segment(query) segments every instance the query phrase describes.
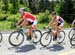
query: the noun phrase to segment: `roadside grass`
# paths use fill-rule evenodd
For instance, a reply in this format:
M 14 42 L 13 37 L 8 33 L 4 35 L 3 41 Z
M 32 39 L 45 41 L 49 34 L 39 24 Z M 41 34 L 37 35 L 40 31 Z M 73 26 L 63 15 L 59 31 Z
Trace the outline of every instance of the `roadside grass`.
M 5 21 L 0 21 L 0 30 L 3 30 L 1 31 L 6 30 L 12 30 L 11 27 L 11 22 Z M 13 27 L 13 29 L 14 29 L 14 28 Z
M 12 23 L 11 21 L 0 21 L 0 30 L 13 30 L 17 28 L 12 28 L 11 22 Z M 36 29 L 42 29 L 44 27 L 48 25 L 48 23 L 38 23 Z M 65 21 L 64 28 L 71 28 L 71 25 L 66 22 Z
M 45 23 L 38 23 L 37 27 L 35 28 L 40 29 L 41 29 L 49 24 Z
M 65 21 L 64 26 L 64 28 L 71 28 L 72 27 L 71 24 L 70 24 Z
M 37 26 L 38 29 L 42 29 L 44 27 L 48 25 L 48 23 L 39 23 Z M 71 24 L 70 24 L 65 21 L 63 28 L 71 28 Z

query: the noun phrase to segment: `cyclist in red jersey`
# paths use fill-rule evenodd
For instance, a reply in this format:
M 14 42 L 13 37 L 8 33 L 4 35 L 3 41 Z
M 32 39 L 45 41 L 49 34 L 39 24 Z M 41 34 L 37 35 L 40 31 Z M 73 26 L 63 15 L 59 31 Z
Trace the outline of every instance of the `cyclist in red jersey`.
M 20 12 L 21 16 L 17 23 L 16 26 L 18 26 L 19 23 L 22 22 L 20 25 L 20 26 L 24 26 L 25 29 L 28 26 L 31 25 L 30 29 L 29 29 L 27 40 L 31 40 L 32 31 L 33 31 L 33 29 L 35 29 L 36 26 L 37 25 L 37 19 L 36 19 L 36 16 L 34 16 L 34 15 L 28 12 L 25 12 L 25 8 L 20 8 L 19 11 Z M 23 21 L 23 22 L 22 21 Z

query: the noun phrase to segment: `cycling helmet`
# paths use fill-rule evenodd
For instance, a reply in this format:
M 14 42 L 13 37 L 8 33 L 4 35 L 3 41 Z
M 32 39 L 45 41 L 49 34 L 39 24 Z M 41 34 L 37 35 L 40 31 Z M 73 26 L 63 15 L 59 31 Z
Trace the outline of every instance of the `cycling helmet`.
M 25 10 L 25 8 L 23 7 L 19 9 L 19 12 L 24 12 Z
M 56 15 L 56 12 L 54 11 L 50 14 L 55 15 Z

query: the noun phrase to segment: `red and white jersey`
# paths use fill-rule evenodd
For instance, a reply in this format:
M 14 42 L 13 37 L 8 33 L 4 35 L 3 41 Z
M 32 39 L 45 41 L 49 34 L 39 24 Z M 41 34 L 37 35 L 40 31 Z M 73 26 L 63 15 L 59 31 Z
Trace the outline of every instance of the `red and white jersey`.
M 31 22 L 32 22 L 37 19 L 36 18 L 36 17 L 30 13 L 28 12 L 24 12 L 21 16 L 21 18 L 25 19 Z
M 58 16 L 55 17 L 57 18 L 52 18 L 52 19 L 57 21 L 59 23 L 64 23 L 64 21 L 62 17 Z

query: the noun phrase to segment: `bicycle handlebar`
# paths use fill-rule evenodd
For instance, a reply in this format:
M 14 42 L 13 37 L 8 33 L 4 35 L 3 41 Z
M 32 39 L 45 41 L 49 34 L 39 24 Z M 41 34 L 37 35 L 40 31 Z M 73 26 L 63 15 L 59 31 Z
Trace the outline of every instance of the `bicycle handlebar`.
M 43 27 L 43 29 L 53 30 L 51 29 L 53 28 L 47 27 Z

